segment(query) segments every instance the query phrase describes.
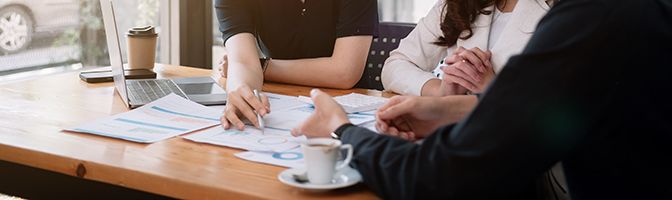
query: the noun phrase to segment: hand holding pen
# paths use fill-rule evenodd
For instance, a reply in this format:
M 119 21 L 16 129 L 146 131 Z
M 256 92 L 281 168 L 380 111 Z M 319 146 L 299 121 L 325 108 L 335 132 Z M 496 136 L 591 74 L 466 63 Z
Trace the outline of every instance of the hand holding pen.
M 235 128 L 241 131 L 245 129 L 245 124 L 243 121 L 246 119 L 250 121 L 255 127 L 260 128 L 258 115 L 263 116 L 271 112 L 268 97 L 261 93 L 257 92 L 258 96 L 254 94 L 253 89 L 246 86 L 242 86 L 227 92 L 227 105 L 221 118 L 222 126 L 226 129 Z

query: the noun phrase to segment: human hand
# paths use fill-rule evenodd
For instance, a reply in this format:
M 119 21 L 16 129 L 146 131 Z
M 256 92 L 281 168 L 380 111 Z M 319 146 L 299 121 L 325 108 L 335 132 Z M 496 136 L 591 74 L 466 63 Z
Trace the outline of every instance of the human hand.
M 227 77 L 228 63 L 228 55 L 227 53 L 223 53 L 225 54 L 219 59 L 218 63 L 213 70 L 213 72 L 217 74 L 217 76 L 222 77 L 220 78 L 225 78 Z
M 267 96 L 263 94 L 259 94 L 259 98 L 256 97 L 250 88 L 246 85 L 243 85 L 233 90 L 227 92 L 227 104 L 223 115 L 220 119 L 224 128 L 228 129 L 234 126 L 239 130 L 243 130 L 245 125 L 241 119 L 243 117 L 251 122 L 255 127 L 259 127 L 259 123 L 255 114 L 258 113 L 262 116 L 264 116 L 270 112 L 270 104 Z
M 315 112 L 305 121 L 300 125 L 292 130 L 292 135 L 297 136 L 304 135 L 309 138 L 318 137 L 330 137 L 330 134 L 342 125 L 349 123 L 349 120 L 343 108 L 329 95 L 318 89 L 313 89 L 311 92 L 311 97 L 315 107 Z
M 458 96 L 434 97 L 399 96 L 393 97 L 389 102 L 378 110 L 377 115 L 376 127 L 378 131 L 384 134 L 401 137 L 401 138 L 413 141 L 417 139 L 428 137 L 434 130 L 443 125 L 455 123 L 463 118 L 469 112 L 473 109 L 477 102 L 473 96 L 469 95 L 462 95 Z
M 446 95 L 464 94 L 468 90 L 475 93 L 481 93 L 483 90 L 495 76 L 491 61 L 490 61 L 492 54 L 490 51 L 483 51 L 478 48 L 466 49 L 459 47 L 452 55 L 445 58 L 444 63 L 445 64 L 440 67 L 444 74 L 443 79 L 443 83 L 441 86 L 442 93 Z

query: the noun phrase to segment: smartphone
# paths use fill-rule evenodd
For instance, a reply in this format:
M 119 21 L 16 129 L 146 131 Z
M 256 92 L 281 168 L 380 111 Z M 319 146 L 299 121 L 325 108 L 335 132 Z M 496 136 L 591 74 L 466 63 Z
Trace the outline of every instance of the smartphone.
M 113 79 L 111 70 L 94 70 L 92 71 L 84 71 L 80 72 L 79 77 L 84 81 L 88 83 L 94 83 L 109 82 L 113 81 Z M 125 71 L 125 79 L 149 79 L 156 78 L 156 73 L 151 70 L 147 69 L 129 69 Z

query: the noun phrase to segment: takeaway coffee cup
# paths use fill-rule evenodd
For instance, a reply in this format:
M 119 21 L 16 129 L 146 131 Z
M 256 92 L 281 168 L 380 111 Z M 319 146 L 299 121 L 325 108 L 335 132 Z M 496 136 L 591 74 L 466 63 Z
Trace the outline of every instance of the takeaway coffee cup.
M 313 138 L 315 139 L 310 139 L 305 143 L 301 145 L 304 155 L 305 162 L 307 170 L 307 177 L 309 182 L 315 184 L 330 184 L 332 181 L 336 172 L 347 166 L 351 161 L 353 153 L 353 147 L 349 144 L 343 144 L 338 140 L 327 138 Z M 338 164 L 339 157 L 341 157 L 340 150 L 347 150 L 347 154 L 342 163 Z
M 154 66 L 156 45 L 158 36 L 153 26 L 146 26 L 142 27 L 134 27 L 129 30 L 126 35 L 127 39 L 128 64 L 130 69 L 153 69 Z

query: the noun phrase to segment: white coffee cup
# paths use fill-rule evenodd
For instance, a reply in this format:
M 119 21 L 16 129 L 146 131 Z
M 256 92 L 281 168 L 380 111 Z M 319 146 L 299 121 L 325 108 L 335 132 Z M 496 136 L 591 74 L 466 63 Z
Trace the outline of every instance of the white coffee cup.
M 327 138 L 314 138 L 309 140 L 301 145 L 304 155 L 305 165 L 306 163 L 308 182 L 315 184 L 330 184 L 334 178 L 335 173 L 348 165 L 352 159 L 353 151 L 353 147 L 349 144 L 343 144 L 338 140 Z M 337 162 L 339 159 L 341 150 L 347 150 L 347 154 L 342 163 L 337 166 Z
M 156 46 L 157 42 L 158 35 L 155 31 L 155 28 L 152 26 L 146 26 L 144 27 L 134 27 L 129 30 L 126 35 L 127 39 L 128 65 L 130 69 L 153 69 L 155 61 Z

